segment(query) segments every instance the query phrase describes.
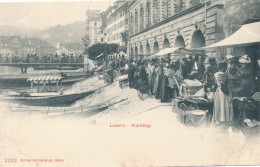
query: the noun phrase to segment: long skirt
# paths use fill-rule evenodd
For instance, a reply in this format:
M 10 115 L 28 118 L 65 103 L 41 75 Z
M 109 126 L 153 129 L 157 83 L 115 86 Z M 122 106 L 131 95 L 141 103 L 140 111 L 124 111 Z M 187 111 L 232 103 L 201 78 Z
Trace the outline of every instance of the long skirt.
M 158 76 L 155 81 L 155 83 L 158 83 L 154 85 L 157 85 L 154 90 L 156 90 L 154 92 L 156 100 L 157 99 L 161 99 L 161 94 L 162 88 L 161 90 L 162 84 L 162 76 Z
M 160 94 L 161 102 L 166 102 L 167 101 L 168 93 L 169 93 L 167 88 L 166 87 L 167 83 L 168 85 L 168 78 L 164 76 L 162 77 L 161 92 L 160 91 L 161 96 Z
M 226 122 L 233 121 L 234 119 L 233 107 L 232 102 L 232 95 L 231 93 L 228 95 L 224 94 L 221 90 L 220 87 L 218 87 L 215 93 L 214 103 L 213 112 L 212 121 L 213 125 L 216 121 L 219 122 Z M 228 91 L 231 92 L 230 90 Z
M 154 94 L 154 90 L 153 92 L 154 88 L 154 86 L 156 78 L 156 74 L 155 73 L 153 74 L 150 76 L 149 75 L 148 81 L 149 79 L 148 83 L 149 81 L 149 87 L 152 94 Z

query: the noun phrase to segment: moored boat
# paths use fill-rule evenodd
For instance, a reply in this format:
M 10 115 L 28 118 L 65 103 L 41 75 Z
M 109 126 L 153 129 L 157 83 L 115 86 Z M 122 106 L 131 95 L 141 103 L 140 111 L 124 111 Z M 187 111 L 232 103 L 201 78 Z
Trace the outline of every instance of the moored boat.
M 5 101 L 17 103 L 25 105 L 42 106 L 66 106 L 70 105 L 76 101 L 81 99 L 95 92 L 93 89 L 92 91 L 78 92 L 74 92 L 64 94 L 48 95 L 34 95 L 27 93 L 29 94 L 24 93 L 15 95 L 1 95 L 0 98 L 1 101 Z
M 4 88 L 21 87 L 30 86 L 30 84 L 31 83 L 27 82 L 28 78 L 35 77 L 40 77 L 48 75 L 51 76 L 51 75 L 55 76 L 59 76 L 63 78 L 63 84 L 66 85 L 74 84 L 75 83 L 83 80 L 93 75 L 95 73 L 92 71 L 86 71 L 74 70 L 68 71 L 70 70 L 63 70 L 65 71 L 61 71 L 42 73 L 23 74 L 12 74 L 0 75 L 0 88 Z
M 32 77 L 27 79 L 28 82 L 31 82 L 31 89 L 25 90 L 27 91 L 15 92 L 3 92 L 0 96 L 0 100 L 2 101 L 6 101 L 18 103 L 27 105 L 40 106 L 67 106 L 95 92 L 95 90 L 78 91 L 74 90 L 64 92 L 62 84 L 62 77 L 56 76 L 44 76 L 40 77 Z M 55 83 L 57 87 L 53 87 L 50 85 Z M 43 85 L 42 89 L 39 85 Z M 36 87 L 35 89 L 35 85 L 36 83 Z

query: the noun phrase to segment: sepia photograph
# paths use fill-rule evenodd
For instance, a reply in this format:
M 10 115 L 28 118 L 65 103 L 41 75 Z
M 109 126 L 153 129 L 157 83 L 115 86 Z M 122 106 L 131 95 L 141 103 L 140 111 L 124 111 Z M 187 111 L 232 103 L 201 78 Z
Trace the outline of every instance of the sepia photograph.
M 188 166 L 260 166 L 260 7 L 260 0 L 83 0 L 79 1 L 67 0 L 10 0 L 0 0 L 0 167 L 155 167 Z

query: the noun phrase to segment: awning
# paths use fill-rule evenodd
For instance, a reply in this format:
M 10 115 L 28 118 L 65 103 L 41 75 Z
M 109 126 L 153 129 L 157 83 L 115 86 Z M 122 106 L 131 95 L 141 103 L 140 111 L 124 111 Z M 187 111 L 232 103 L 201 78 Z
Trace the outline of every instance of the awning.
M 187 49 L 182 47 L 174 47 L 172 48 L 166 48 L 156 54 L 145 58 L 146 59 L 159 58 L 161 56 L 166 55 L 172 53 L 179 54 L 181 54 L 186 55 L 184 54 L 199 55 L 204 56 L 206 55 L 202 54 L 196 52 L 192 50 Z
M 175 47 L 171 48 L 166 48 L 154 55 L 156 56 L 160 56 L 175 52 L 176 51 L 180 49 L 180 47 Z
M 257 23 L 252 23 L 244 25 L 237 31 L 225 39 L 216 43 L 203 48 L 201 49 L 209 49 L 223 47 L 225 48 L 230 47 L 245 46 L 251 44 L 255 44 L 259 43 L 260 45 L 260 32 L 259 30 L 260 26 L 260 22 L 255 22 Z

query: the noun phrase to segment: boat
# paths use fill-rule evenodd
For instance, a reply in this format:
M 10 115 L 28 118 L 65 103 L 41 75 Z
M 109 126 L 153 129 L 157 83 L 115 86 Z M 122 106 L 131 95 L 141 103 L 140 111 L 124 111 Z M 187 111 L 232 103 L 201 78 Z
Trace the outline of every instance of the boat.
M 19 92 L 11 91 L 13 92 L 2 92 L 2 95 L 0 95 L 0 100 L 18 103 L 27 105 L 40 106 L 67 106 L 95 92 L 95 90 L 79 91 L 71 90 L 70 92 L 68 91 L 64 92 L 63 90 L 62 83 L 62 77 L 56 76 L 44 76 L 40 77 L 32 77 L 27 79 L 27 81 L 31 82 L 31 89 L 25 90 L 23 90 Z M 57 87 L 53 88 L 52 89 L 51 84 L 55 83 Z M 37 88 L 35 90 L 34 85 L 37 84 Z M 40 89 L 40 85 L 43 85 L 43 88 Z
M 12 105 L 8 106 L 9 109 L 15 112 L 24 112 L 24 113 L 28 112 L 32 113 L 31 112 L 37 113 L 35 112 L 47 114 L 49 116 L 59 116 L 63 115 L 63 116 L 72 114 L 87 115 L 100 112 L 108 108 L 111 105 L 108 103 L 101 103 L 99 104 L 87 106 L 81 106 L 63 107 L 52 107 L 34 106 L 30 106 L 18 104 L 19 105 Z
M 47 114 L 48 117 L 72 117 L 86 117 L 91 116 L 105 110 L 111 106 L 121 102 L 127 100 L 127 98 L 123 99 L 122 99 L 115 102 L 103 102 L 98 104 L 92 105 L 85 105 L 66 107 L 46 107 L 28 106 L 19 104 L 17 105 L 13 105 L 8 106 L 9 109 L 15 112 L 21 112 L 26 113 L 24 112 L 35 113 L 40 113 Z
M 72 93 L 74 92 L 63 94 L 57 94 L 56 92 L 56 95 L 52 94 L 48 95 L 45 94 L 41 95 L 40 94 L 38 95 L 26 93 L 21 93 L 14 95 L 10 95 L 4 96 L 6 95 L 1 95 L 0 98 L 1 101 L 5 101 L 17 103 L 24 105 L 39 106 L 67 106 L 72 104 L 76 101 L 81 99 L 95 92 L 93 89 L 92 91 L 78 92 Z
M 70 85 L 83 80 L 95 74 L 94 73 L 93 71 L 85 71 L 87 72 L 80 70 L 64 70 L 62 71 L 51 72 L 43 73 L 39 73 L 39 72 L 31 74 L 14 74 L 0 75 L 0 88 L 5 88 L 22 87 L 29 86 L 31 85 L 27 82 L 28 78 L 35 77 L 40 77 L 48 75 L 59 76 L 63 78 L 63 84 L 66 85 Z

